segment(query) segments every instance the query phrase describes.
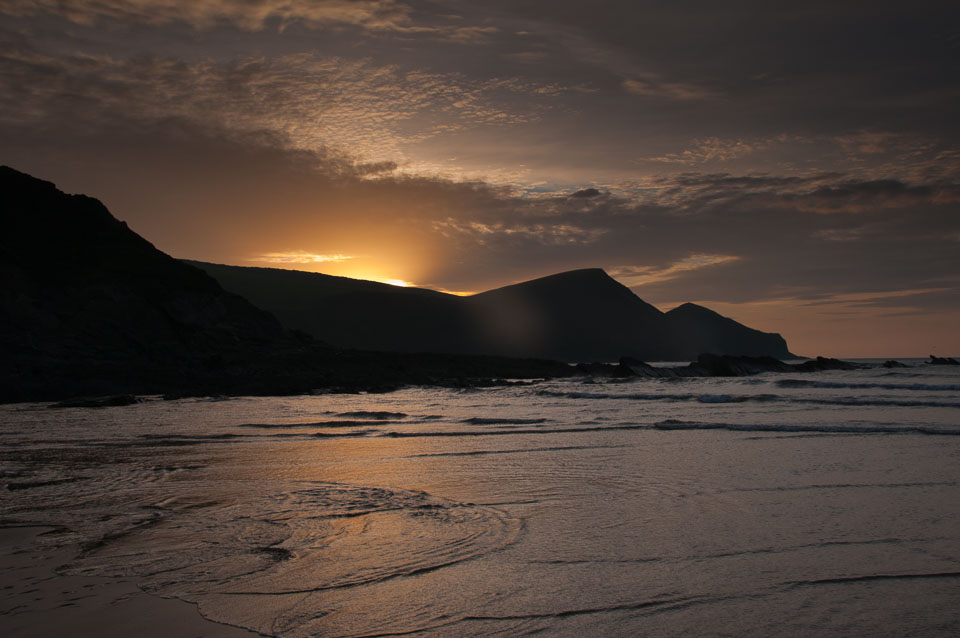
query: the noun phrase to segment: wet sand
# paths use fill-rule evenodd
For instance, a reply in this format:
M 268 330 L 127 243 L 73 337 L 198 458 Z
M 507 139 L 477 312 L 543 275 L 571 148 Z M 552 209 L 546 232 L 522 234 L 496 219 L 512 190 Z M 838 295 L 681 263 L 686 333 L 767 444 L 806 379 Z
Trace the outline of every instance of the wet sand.
M 434 635 L 457 638 L 491 635 L 718 637 L 760 638 L 960 635 L 960 429 L 960 372 L 917 367 L 903 371 L 862 370 L 797 379 L 792 376 L 619 383 L 581 380 L 483 390 L 411 388 L 389 394 L 155 401 L 98 409 L 0 405 L 0 532 L 7 614 L 0 608 L 0 636 L 241 635 L 199 617 L 285 638 L 390 635 Z
M 198 637 L 209 638 L 250 638 L 259 634 L 205 620 L 193 604 L 174 599 L 165 599 L 143 593 L 132 581 L 97 577 L 60 575 L 56 571 L 57 567 L 71 559 L 75 553 L 67 548 L 45 553 L 37 538 L 51 529 L 36 527 L 0 527 L 0 590 L 2 597 L 0 604 L 0 634 L 22 638 L 48 638 L 52 636 L 95 636 L 104 638 L 137 636 L 144 638 Z

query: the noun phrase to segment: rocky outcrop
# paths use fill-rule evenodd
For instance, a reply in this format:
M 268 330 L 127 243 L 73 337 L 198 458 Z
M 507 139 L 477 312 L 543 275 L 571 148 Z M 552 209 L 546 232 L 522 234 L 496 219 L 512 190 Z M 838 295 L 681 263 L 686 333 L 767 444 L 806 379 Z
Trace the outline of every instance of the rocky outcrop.
M 732 377 L 751 376 L 764 373 L 805 373 L 832 370 L 853 370 L 868 367 L 857 363 L 822 357 L 796 364 L 787 363 L 772 357 L 761 357 L 718 355 L 703 353 L 693 362 L 686 366 L 653 366 L 631 357 L 623 357 L 617 365 L 605 364 L 592 364 L 588 366 L 576 366 L 579 372 L 601 377 L 669 378 L 714 377 Z
M 686 303 L 666 313 L 672 341 L 676 350 L 677 360 L 692 360 L 702 353 L 759 357 L 766 356 L 784 359 L 796 358 L 788 349 L 786 342 L 781 335 L 774 333 L 766 333 L 748 327 L 709 309 L 692 303 Z
M 646 378 L 675 378 L 682 375 L 681 371 L 686 369 L 673 367 L 657 367 L 653 366 L 633 357 L 628 356 L 620 358 L 619 367 L 628 371 L 631 376 Z
M 930 355 L 930 359 L 927 363 L 931 365 L 960 365 L 960 363 L 955 359 L 949 357 L 945 358 L 937 357 L 933 355 Z
M 795 366 L 792 366 L 772 357 L 730 356 L 720 356 L 712 354 L 701 354 L 694 363 L 690 364 L 690 369 L 703 373 L 696 376 L 716 376 L 723 377 L 748 376 L 768 372 L 790 372 L 796 370 Z
M 882 363 L 881 366 L 888 369 L 897 368 L 907 368 L 912 367 L 899 361 L 895 360 L 887 360 Z
M 794 366 L 797 371 L 806 372 L 813 372 L 831 370 L 854 370 L 866 368 L 867 366 L 860 364 L 840 360 L 818 356 L 814 359 L 803 362 Z
M 237 343 L 271 342 L 288 336 L 276 318 L 234 294 L 225 292 L 213 278 L 162 253 L 112 216 L 98 200 L 83 196 L 64 194 L 48 183 L 4 167 L 0 169 L 0 196 L 3 200 L 2 223 L 4 232 L 0 236 L 0 318 L 0 347 L 6 352 L 54 357 L 82 356 L 111 360 L 164 358 L 189 349 L 194 354 L 210 353 Z

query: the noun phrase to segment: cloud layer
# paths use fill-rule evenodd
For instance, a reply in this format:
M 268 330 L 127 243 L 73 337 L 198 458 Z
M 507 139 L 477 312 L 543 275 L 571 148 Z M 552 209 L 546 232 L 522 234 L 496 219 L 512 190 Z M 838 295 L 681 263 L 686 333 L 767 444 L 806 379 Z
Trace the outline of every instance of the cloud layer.
M 0 7 L 0 12 L 15 16 L 34 16 L 42 14 L 55 14 L 82 25 L 90 25 L 105 19 L 121 22 L 136 22 L 152 25 L 163 25 L 175 22 L 184 22 L 198 29 L 210 28 L 223 20 L 245 30 L 263 29 L 269 20 L 277 20 L 282 23 L 300 20 L 312 25 L 343 24 L 357 25 L 374 29 L 401 29 L 409 25 L 409 8 L 393 0 L 260 0 L 253 2 L 242 0 L 193 0 L 186 2 L 175 0 L 72 0 L 68 2 L 53 0 L 9 0 Z

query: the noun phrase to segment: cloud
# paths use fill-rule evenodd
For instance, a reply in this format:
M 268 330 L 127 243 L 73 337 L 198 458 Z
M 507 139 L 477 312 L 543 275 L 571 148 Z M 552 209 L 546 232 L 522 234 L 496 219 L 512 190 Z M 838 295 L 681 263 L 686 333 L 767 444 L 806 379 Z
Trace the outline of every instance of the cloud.
M 602 228 L 583 228 L 569 223 L 539 224 L 510 224 L 501 222 L 487 223 L 475 221 L 462 222 L 452 218 L 433 223 L 433 229 L 446 237 L 469 241 L 479 245 L 490 245 L 495 243 L 501 246 L 506 242 L 525 242 L 532 241 L 545 245 L 566 246 L 595 243 L 608 231 Z
M 695 139 L 691 147 L 678 152 L 673 152 L 655 157 L 644 158 L 644 161 L 655 162 L 666 164 L 683 164 L 692 166 L 709 162 L 737 160 L 772 147 L 790 142 L 808 142 L 799 136 L 782 134 L 774 137 L 752 139 L 732 138 L 723 138 L 715 136 Z
M 928 139 L 900 132 L 868 130 L 861 130 L 834 137 L 834 141 L 848 153 L 856 155 L 877 155 L 889 153 L 896 153 L 900 155 L 913 155 L 927 152 L 934 148 L 934 142 Z
M 500 32 L 500 28 L 493 26 L 464 26 L 445 29 L 440 29 L 436 28 L 432 29 L 424 28 L 423 31 L 433 31 L 439 35 L 442 34 L 447 41 L 465 44 L 477 44 L 489 42 L 490 38 Z
M 661 178 L 655 182 L 658 187 L 651 197 L 659 203 L 690 211 L 713 207 L 740 206 L 754 208 L 776 208 L 823 214 L 858 213 L 916 205 L 925 206 L 960 202 L 960 185 L 948 183 L 925 183 L 913 184 L 894 178 L 860 180 L 838 173 L 820 173 L 804 176 L 788 176 L 685 173 L 677 176 Z
M 929 205 L 936 202 L 949 203 L 960 201 L 960 188 L 954 185 L 908 184 L 896 179 L 880 179 L 876 180 L 844 182 L 821 186 L 811 192 L 788 196 L 800 210 L 824 214 L 831 214 L 841 212 L 860 213 L 881 208 L 902 208 L 913 205 Z
M 722 161 L 736 159 L 752 153 L 762 146 L 745 142 L 741 140 L 723 140 L 715 137 L 696 140 L 694 148 L 685 150 L 678 153 L 671 153 L 658 157 L 648 158 L 649 161 L 668 163 L 697 164 L 712 161 Z
M 814 299 L 798 300 L 797 306 L 814 306 L 827 309 L 831 306 L 841 306 L 846 310 L 867 309 L 881 309 L 891 313 L 915 313 L 931 307 L 931 301 L 942 307 L 948 307 L 954 310 L 960 309 L 960 286 L 919 289 L 888 290 L 877 292 L 848 293 L 822 296 Z M 951 300 L 949 304 L 942 303 L 947 299 Z
M 600 196 L 602 194 L 598 189 L 590 187 L 592 188 L 587 188 L 578 190 L 570 194 L 569 197 L 574 198 L 591 198 Z
M 103 55 L 78 54 L 58 56 L 22 49 L 0 50 L 0 121 L 19 126 L 33 126 L 57 119 L 68 119 L 80 126 L 97 126 L 121 113 L 143 119 L 183 118 L 216 128 L 250 132 L 268 130 L 285 137 L 294 148 L 318 150 L 327 147 L 347 149 L 373 173 L 401 169 L 406 146 L 436 137 L 475 128 L 512 126 L 531 122 L 551 107 L 551 99 L 567 90 L 560 85 L 514 78 L 470 79 L 458 73 L 432 73 L 355 60 L 296 53 L 278 57 L 246 57 L 225 61 L 150 57 L 124 59 Z
M 534 64 L 542 62 L 548 58 L 550 54 L 545 51 L 520 51 L 522 52 L 506 53 L 501 54 L 505 59 L 526 64 Z
M 420 11 L 413 2 L 402 2 L 397 0 L 221 0 L 123 0 L 9 0 L 0 4 L 0 13 L 16 17 L 33 17 L 41 15 L 55 15 L 82 26 L 95 27 L 107 24 L 114 29 L 137 24 L 160 27 L 182 24 L 196 30 L 203 31 L 226 25 L 251 33 L 272 30 L 282 32 L 292 25 L 301 25 L 313 30 L 329 30 L 358 29 L 376 37 L 391 36 L 404 40 L 415 38 L 465 45 L 487 44 L 501 31 L 500 27 L 489 24 L 461 24 L 459 16 Z
M 863 226 L 848 228 L 831 228 L 818 230 L 813 233 L 814 237 L 833 242 L 849 242 L 861 240 L 867 232 L 867 228 Z
M 104 19 L 126 22 L 137 22 L 154 25 L 183 22 L 199 29 L 210 28 L 221 22 L 229 22 L 242 29 L 252 31 L 263 29 L 269 20 L 277 20 L 282 24 L 300 20 L 311 25 L 338 24 L 354 25 L 377 30 L 396 30 L 410 26 L 410 7 L 394 0 L 259 0 L 255 2 L 239 0 L 119 0 L 8 0 L 0 5 L 0 12 L 15 16 L 31 16 L 44 13 L 58 15 L 79 24 L 89 25 Z
M 737 261 L 741 258 L 734 255 L 692 254 L 676 262 L 663 266 L 621 266 L 612 268 L 609 273 L 629 287 L 639 287 L 647 284 L 671 280 L 690 272 Z
M 706 100 L 717 96 L 714 92 L 703 87 L 681 82 L 661 81 L 656 75 L 649 75 L 642 78 L 629 78 L 623 80 L 622 86 L 625 91 L 633 95 L 652 97 L 681 101 L 695 101 Z
M 354 259 L 353 256 L 338 254 L 313 254 L 301 251 L 293 251 L 289 252 L 283 252 L 265 253 L 249 259 L 250 262 L 261 262 L 277 264 L 301 264 L 336 263 Z

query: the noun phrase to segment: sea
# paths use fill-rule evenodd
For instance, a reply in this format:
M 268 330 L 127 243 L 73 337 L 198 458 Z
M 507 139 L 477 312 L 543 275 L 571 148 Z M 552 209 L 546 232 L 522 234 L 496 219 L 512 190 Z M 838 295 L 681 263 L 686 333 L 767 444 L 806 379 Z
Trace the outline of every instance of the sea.
M 907 368 L 882 368 L 873 360 L 865 370 L 765 374 L 750 377 L 628 380 L 579 378 L 467 389 L 409 387 L 390 393 L 162 400 L 159 396 L 120 408 L 60 408 L 39 404 L 0 405 L 0 525 L 38 525 L 47 530 L 33 542 L 69 556 L 57 573 L 131 580 L 147 593 L 194 602 L 206 618 L 273 636 L 960 636 L 960 366 L 937 366 L 903 358 Z

